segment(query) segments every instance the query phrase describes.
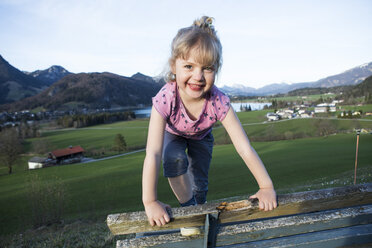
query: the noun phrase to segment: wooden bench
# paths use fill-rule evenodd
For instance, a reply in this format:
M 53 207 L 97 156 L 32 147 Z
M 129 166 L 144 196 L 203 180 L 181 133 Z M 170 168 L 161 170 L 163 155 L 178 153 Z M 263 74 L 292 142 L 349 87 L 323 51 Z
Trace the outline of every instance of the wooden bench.
M 108 227 L 114 235 L 119 235 L 133 233 L 142 233 L 135 238 L 117 241 L 117 248 L 132 247 L 341 247 L 345 246 L 358 247 L 372 247 L 372 183 L 353 186 L 327 189 L 278 195 L 279 206 L 275 210 L 267 212 L 259 210 L 257 200 L 245 200 L 249 197 L 232 198 L 227 201 L 182 208 L 172 208 L 171 222 L 162 227 L 153 227 L 149 225 L 145 212 L 137 212 L 108 215 L 107 220 Z M 186 237 L 180 236 L 179 227 L 199 226 L 204 230 L 201 235 Z

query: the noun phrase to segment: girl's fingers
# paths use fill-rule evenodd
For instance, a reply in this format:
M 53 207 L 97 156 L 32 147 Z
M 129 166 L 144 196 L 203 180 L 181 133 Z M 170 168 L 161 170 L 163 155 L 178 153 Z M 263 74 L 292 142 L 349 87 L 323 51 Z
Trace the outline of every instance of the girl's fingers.
M 168 214 L 165 214 L 163 217 L 166 223 L 170 222 L 170 218 Z
M 255 194 L 251 196 L 248 198 L 251 199 L 257 198 L 256 194 Z
M 161 226 L 161 224 L 160 220 L 155 220 L 157 226 Z
M 260 201 L 259 204 L 259 208 L 262 209 L 260 210 L 265 209 L 265 205 L 264 202 Z
M 166 223 L 164 218 L 162 218 L 164 217 L 160 218 L 159 222 L 160 220 L 161 225 L 165 225 Z
M 269 208 L 268 209 L 269 211 L 273 210 L 273 206 L 272 203 L 269 203 Z

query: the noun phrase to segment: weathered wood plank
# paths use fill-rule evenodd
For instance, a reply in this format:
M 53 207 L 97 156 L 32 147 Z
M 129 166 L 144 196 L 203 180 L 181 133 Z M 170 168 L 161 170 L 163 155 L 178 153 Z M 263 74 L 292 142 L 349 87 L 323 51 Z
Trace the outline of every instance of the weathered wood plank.
M 200 235 L 188 237 L 181 236 L 180 233 L 174 233 L 168 234 L 161 235 L 154 237 L 152 236 L 132 239 L 120 240 L 117 241 L 116 248 L 130 248 L 147 247 L 170 248 L 182 247 L 193 248 L 198 248 L 203 247 L 204 243 L 204 236 Z
M 219 216 L 220 223 L 225 223 L 272 217 L 279 216 L 318 211 L 339 208 L 368 204 L 372 204 L 372 184 L 364 184 L 355 186 L 335 188 L 318 190 L 281 195 L 278 196 L 278 201 L 279 205 L 275 210 L 266 212 L 259 209 L 257 202 L 250 200 L 244 200 L 239 202 L 239 204 L 233 203 L 229 203 L 225 206 L 229 211 L 220 210 L 221 212 Z M 236 208 L 233 207 L 228 208 L 232 204 L 240 206 Z
M 278 247 L 283 248 L 290 247 L 313 248 L 321 248 L 325 247 L 329 248 L 338 247 L 343 247 L 353 245 L 357 245 L 370 244 L 372 239 L 372 224 L 365 225 L 361 225 L 343 228 L 328 230 L 297 235 L 280 238 L 273 239 L 240 244 L 233 245 L 227 247 L 240 248 L 253 248 L 272 247 L 270 248 Z
M 372 184 L 366 184 L 354 186 L 328 189 L 288 194 L 278 196 L 278 200 L 279 206 L 273 211 L 265 212 L 259 210 L 257 201 L 251 200 L 244 200 L 250 196 L 243 196 L 243 201 L 227 202 L 224 204 L 210 203 L 191 207 L 181 208 L 173 208 L 171 215 L 171 222 L 164 226 L 160 227 L 153 227 L 149 225 L 145 212 L 137 212 L 108 215 L 107 220 L 108 227 L 114 235 L 153 231 L 173 229 L 182 227 L 203 226 L 205 221 L 206 214 L 217 214 L 219 211 L 219 222 L 224 223 L 279 216 L 302 213 L 367 204 L 372 204 Z
M 219 204 L 205 204 L 196 206 L 179 208 L 173 208 L 170 214 L 171 218 L 171 222 L 166 225 L 161 227 L 155 226 L 151 226 L 148 221 L 145 212 L 135 212 L 109 215 L 107 218 L 107 224 L 112 234 L 117 235 L 133 233 L 155 231 L 160 231 L 179 228 L 183 227 L 204 226 L 206 214 L 212 214 L 210 213 L 218 214 L 218 210 L 216 208 Z
M 340 228 L 356 225 L 372 223 L 372 205 L 367 205 L 334 210 L 330 210 L 312 213 L 277 218 L 252 221 L 230 225 L 222 225 L 219 230 L 217 238 L 217 246 L 222 246 L 275 238 L 325 230 Z
M 311 232 L 334 229 L 363 224 L 372 223 L 372 205 L 368 205 L 349 208 L 313 213 L 256 221 L 251 221 L 247 223 L 242 223 L 224 226 L 221 226 L 218 231 L 217 242 L 216 247 L 222 247 L 228 245 L 233 245 L 261 240 L 271 239 L 281 237 L 289 236 Z M 123 240 L 117 242 L 117 248 L 152 247 L 203 247 L 205 240 L 202 235 L 191 237 L 184 237 L 177 233 L 172 233 L 162 235 Z

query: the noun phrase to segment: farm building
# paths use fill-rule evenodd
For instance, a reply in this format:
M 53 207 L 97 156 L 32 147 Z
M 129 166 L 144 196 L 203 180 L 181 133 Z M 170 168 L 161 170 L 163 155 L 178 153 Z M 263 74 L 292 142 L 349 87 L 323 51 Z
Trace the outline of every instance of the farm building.
M 317 113 L 323 113 L 332 112 L 336 112 L 336 108 L 335 104 L 321 103 L 323 104 L 319 104 L 315 107 L 314 112 Z
M 268 121 L 275 121 L 279 120 L 279 116 L 277 114 L 273 113 L 269 112 L 271 113 L 267 113 L 266 118 L 267 116 Z
M 46 162 L 47 158 L 35 157 L 31 158 L 28 162 L 28 165 L 29 169 L 36 169 L 43 168 Z
M 79 162 L 83 156 L 83 153 L 86 151 L 80 146 L 75 146 L 73 147 L 71 146 L 68 148 L 56 150 L 55 150 L 49 153 L 49 158 L 55 160 L 57 164 L 71 163 L 75 162 Z

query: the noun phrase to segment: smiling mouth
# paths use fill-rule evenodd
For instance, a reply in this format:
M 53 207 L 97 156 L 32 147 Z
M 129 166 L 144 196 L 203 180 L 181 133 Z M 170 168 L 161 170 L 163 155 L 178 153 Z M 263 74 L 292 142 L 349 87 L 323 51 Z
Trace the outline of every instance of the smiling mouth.
M 195 91 L 199 91 L 205 87 L 205 85 L 192 84 L 188 84 L 191 90 Z

